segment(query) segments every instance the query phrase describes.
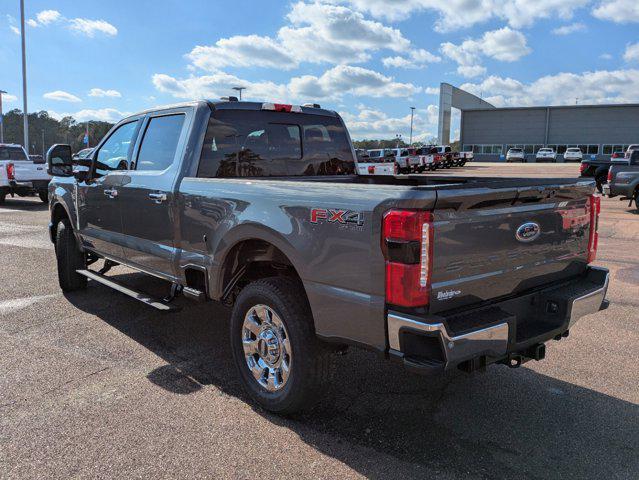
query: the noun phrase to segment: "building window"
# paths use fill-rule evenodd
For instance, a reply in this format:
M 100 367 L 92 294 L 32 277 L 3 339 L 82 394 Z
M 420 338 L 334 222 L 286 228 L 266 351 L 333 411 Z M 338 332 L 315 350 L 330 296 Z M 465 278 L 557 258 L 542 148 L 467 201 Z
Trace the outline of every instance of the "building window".
M 595 155 L 599 153 L 599 145 L 588 145 L 588 148 L 587 153 L 593 155 L 593 154 Z

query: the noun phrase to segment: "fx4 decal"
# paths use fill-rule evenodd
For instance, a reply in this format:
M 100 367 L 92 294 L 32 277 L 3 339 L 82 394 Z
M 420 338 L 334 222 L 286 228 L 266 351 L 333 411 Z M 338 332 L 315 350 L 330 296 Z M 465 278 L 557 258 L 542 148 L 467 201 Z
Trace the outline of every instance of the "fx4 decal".
M 337 209 L 333 209 L 313 208 L 310 213 L 310 222 L 316 224 L 323 222 L 336 223 L 344 225 L 353 225 L 362 226 L 364 223 L 364 216 L 362 212 Z

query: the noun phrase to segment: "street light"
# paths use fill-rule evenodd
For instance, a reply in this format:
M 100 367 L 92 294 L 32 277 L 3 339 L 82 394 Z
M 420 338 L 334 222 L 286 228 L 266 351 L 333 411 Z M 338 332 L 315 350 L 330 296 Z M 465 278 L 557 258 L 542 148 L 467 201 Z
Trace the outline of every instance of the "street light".
M 23 88 L 23 124 L 24 128 L 23 132 L 24 134 L 23 143 L 28 154 L 29 146 L 28 118 L 27 99 L 27 88 L 26 65 L 25 27 L 24 0 L 20 0 L 21 22 L 21 34 L 22 56 L 22 66 Z
M 410 133 L 409 147 L 410 146 L 412 146 L 413 128 L 413 119 L 415 107 L 410 107 L 411 111 Z
M 402 137 L 402 135 L 400 134 L 396 134 L 396 148 L 399 148 Z
M 8 92 L 1 90 L 0 91 L 0 143 L 4 143 L 4 135 L 3 131 L 4 129 L 3 124 L 3 120 L 2 99 L 2 95 Z
M 241 102 L 242 98 L 242 91 L 247 88 L 246 87 L 236 86 L 237 87 L 232 87 L 232 89 L 239 92 L 239 99 Z

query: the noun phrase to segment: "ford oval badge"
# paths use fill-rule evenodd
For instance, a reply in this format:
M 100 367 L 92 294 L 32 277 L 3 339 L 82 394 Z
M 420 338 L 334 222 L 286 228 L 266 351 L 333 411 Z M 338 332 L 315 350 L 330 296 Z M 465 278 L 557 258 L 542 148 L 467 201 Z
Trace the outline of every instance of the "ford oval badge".
M 541 229 L 538 223 L 532 222 L 527 222 L 517 228 L 516 234 L 516 239 L 521 242 L 527 243 L 535 240 L 539 237 L 541 233 Z

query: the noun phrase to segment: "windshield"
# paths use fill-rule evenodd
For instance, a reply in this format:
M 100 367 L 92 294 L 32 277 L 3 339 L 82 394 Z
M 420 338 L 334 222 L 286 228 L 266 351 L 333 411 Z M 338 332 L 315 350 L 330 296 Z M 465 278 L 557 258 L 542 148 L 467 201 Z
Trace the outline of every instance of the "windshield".
M 514 148 L 509 151 L 512 153 L 521 153 L 523 150 L 519 148 Z
M 551 153 L 553 149 L 543 148 L 538 151 L 540 152 L 547 153 Z
M 0 146 L 0 160 L 26 161 L 30 160 L 29 159 L 22 148 L 17 146 L 16 147 L 10 146 Z
M 579 153 L 580 151 L 580 149 L 576 148 L 571 148 L 567 149 L 567 152 L 575 153 Z

